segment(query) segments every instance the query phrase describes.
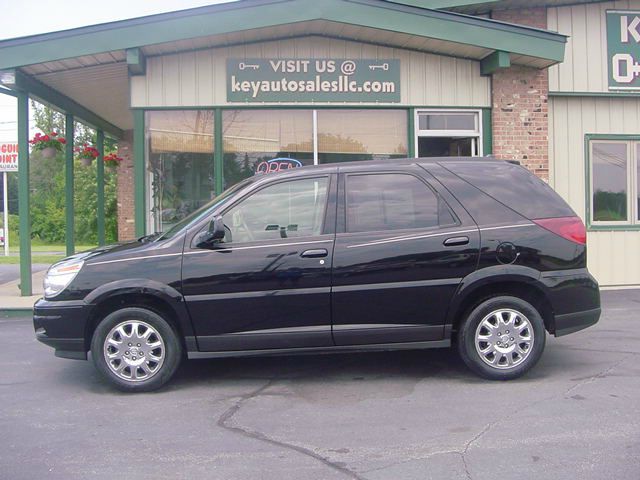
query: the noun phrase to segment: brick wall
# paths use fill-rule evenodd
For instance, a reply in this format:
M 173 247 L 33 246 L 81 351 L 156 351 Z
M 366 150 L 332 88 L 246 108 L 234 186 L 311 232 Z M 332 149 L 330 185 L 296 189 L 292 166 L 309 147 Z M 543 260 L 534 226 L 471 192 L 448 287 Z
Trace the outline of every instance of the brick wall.
M 134 208 L 134 180 L 133 157 L 133 131 L 130 130 L 125 132 L 125 137 L 118 142 L 118 155 L 124 159 L 118 169 L 117 180 L 117 202 L 118 224 L 118 240 L 123 241 L 130 240 L 135 238 Z
M 492 111 L 493 153 L 497 158 L 517 160 L 548 182 L 549 165 L 548 150 L 548 71 L 525 67 L 513 66 L 494 73 L 492 79 Z M 492 12 L 493 19 L 540 28 L 546 28 L 546 8 L 532 8 L 517 10 L 505 10 Z

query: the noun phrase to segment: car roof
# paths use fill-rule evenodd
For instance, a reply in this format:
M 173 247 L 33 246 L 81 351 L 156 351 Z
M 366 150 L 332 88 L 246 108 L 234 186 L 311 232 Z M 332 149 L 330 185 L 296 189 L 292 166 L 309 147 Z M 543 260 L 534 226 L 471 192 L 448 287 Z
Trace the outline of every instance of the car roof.
M 519 162 L 504 160 L 500 160 L 493 157 L 424 157 L 422 158 L 401 158 L 387 159 L 365 160 L 316 165 L 309 165 L 297 168 L 290 169 L 272 174 L 268 174 L 269 177 L 276 175 L 282 179 L 282 176 L 291 177 L 304 176 L 312 174 L 335 173 L 339 171 L 346 172 L 356 170 L 360 171 L 369 169 L 373 171 L 383 168 L 395 167 L 403 165 L 430 164 L 442 164 L 463 162 L 471 164 L 487 164 L 487 162 L 504 164 L 505 162 L 519 164 Z

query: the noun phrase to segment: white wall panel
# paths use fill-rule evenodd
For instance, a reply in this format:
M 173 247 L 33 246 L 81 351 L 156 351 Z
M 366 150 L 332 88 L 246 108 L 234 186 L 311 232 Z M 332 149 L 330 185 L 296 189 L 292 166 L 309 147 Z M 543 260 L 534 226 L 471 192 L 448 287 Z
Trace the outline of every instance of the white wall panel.
M 605 12 L 609 9 L 640 10 L 640 0 L 624 0 L 620 1 L 583 4 L 551 8 L 547 8 L 548 29 L 570 36 L 565 51 L 565 61 L 549 68 L 549 91 L 554 92 L 582 92 L 599 93 L 608 92 L 608 68 L 606 34 L 606 23 Z
M 585 221 L 587 187 L 586 162 L 584 143 L 586 134 L 625 134 L 636 135 L 640 134 L 640 98 L 551 97 L 549 107 L 550 124 L 549 129 L 550 184 Z M 588 268 L 602 285 L 640 285 L 640 231 L 589 231 L 588 236 Z
M 147 58 L 147 75 L 133 78 L 131 84 L 131 107 L 161 107 L 226 105 L 226 58 L 306 58 L 391 58 L 400 60 L 401 70 L 401 105 L 432 106 L 465 106 L 490 107 L 490 79 L 480 75 L 479 62 L 475 61 L 360 43 L 351 41 L 318 37 L 299 38 L 179 53 Z

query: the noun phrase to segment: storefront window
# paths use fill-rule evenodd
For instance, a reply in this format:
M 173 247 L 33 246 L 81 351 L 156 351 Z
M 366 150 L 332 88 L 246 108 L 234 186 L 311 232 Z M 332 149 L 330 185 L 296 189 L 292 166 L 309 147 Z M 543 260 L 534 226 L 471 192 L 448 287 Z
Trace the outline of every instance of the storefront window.
M 629 153 L 629 142 L 605 141 L 592 141 L 591 146 L 592 180 L 592 221 L 597 222 L 629 222 L 628 201 Z
M 245 178 L 254 175 L 257 169 L 261 168 L 261 163 L 280 158 L 296 160 L 303 165 L 313 165 L 313 119 L 311 110 L 228 110 L 223 112 L 224 168 L 224 185 L 225 189 Z
M 147 165 L 149 174 L 152 228 L 156 231 L 164 231 L 212 198 L 214 194 L 213 162 L 214 142 L 214 122 L 213 111 L 197 110 L 187 111 L 153 111 L 146 114 Z
M 380 110 L 367 109 L 363 110 L 317 110 L 318 159 L 320 164 L 361 160 L 400 158 L 406 157 L 408 152 L 407 143 L 407 115 L 406 110 Z

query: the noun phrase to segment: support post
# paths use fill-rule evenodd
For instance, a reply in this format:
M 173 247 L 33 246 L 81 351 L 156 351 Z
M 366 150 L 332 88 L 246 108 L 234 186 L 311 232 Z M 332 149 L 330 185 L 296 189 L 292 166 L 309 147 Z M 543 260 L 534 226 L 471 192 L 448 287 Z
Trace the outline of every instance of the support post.
M 3 216 L 4 214 L 3 223 L 4 247 L 4 256 L 7 257 L 9 256 L 9 234 L 8 217 L 9 213 L 8 208 L 8 172 L 4 170 L 3 175 Z
M 69 256 L 75 254 L 75 227 L 74 218 L 75 214 L 74 203 L 74 136 L 75 128 L 74 117 L 70 114 L 65 114 L 65 137 L 66 141 L 65 152 L 65 205 L 66 227 L 65 239 L 66 243 L 66 255 Z
M 214 114 L 214 142 L 215 146 L 214 151 L 215 151 L 214 158 L 214 171 L 215 193 L 216 195 L 220 195 L 224 191 L 223 164 L 223 121 L 222 108 L 216 108 Z
M 30 206 L 29 163 L 29 96 L 27 92 L 20 91 L 17 96 L 18 156 L 19 220 L 20 248 L 20 288 L 22 296 L 32 296 L 31 260 L 31 229 Z
M 101 130 L 97 130 L 97 140 L 96 142 L 99 155 L 97 159 L 97 231 L 98 245 L 103 246 L 105 243 L 105 206 L 104 195 L 105 191 L 104 184 L 104 132 Z
M 407 121 L 408 128 L 408 158 L 416 158 L 417 156 L 416 152 L 415 139 L 415 108 L 408 108 L 408 123 Z
M 144 110 L 133 110 L 134 122 L 134 144 L 133 148 L 134 158 L 134 189 L 135 233 L 137 237 L 144 236 L 146 231 L 146 193 L 145 170 L 145 133 Z

